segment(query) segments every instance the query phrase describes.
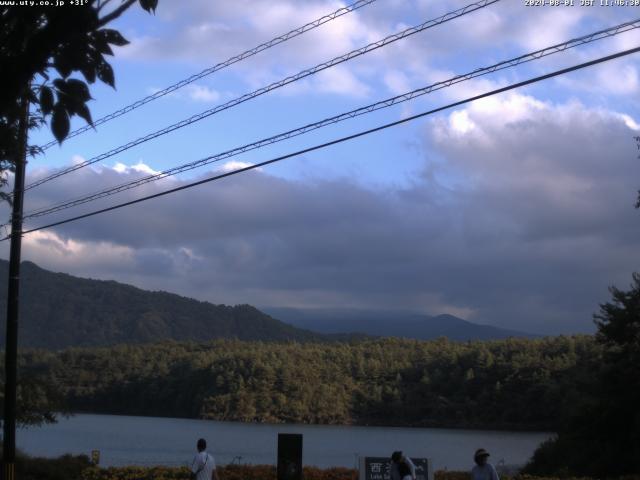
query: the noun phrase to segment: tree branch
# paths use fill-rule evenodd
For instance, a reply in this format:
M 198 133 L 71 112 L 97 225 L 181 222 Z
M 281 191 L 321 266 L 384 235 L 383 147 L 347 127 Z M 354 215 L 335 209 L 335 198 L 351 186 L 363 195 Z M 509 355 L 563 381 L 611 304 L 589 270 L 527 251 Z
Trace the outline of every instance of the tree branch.
M 98 2 L 98 6 L 97 11 L 99 12 L 108 4 L 113 0 L 105 0 L 101 1 L 99 0 Z
M 137 1 L 135 0 L 126 0 L 122 5 L 107 15 L 98 20 L 98 26 L 101 27 L 105 25 L 119 17 Z

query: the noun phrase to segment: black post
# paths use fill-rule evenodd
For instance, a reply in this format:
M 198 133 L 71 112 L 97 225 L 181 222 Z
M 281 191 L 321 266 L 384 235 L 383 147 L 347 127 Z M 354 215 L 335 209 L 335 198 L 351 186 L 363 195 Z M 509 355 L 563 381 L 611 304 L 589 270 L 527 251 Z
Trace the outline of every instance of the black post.
M 303 443 L 303 438 L 302 434 L 288 434 L 278 433 L 277 472 L 277 480 L 302 480 L 302 465 Z
M 28 112 L 29 108 L 28 93 L 28 85 L 21 99 L 21 111 L 19 120 L 15 166 L 14 187 L 10 249 L 6 328 L 5 367 L 5 380 L 3 430 L 3 480 L 15 480 L 15 461 L 16 443 L 15 439 L 16 423 L 17 362 L 18 327 L 20 263 L 21 257 L 22 223 L 26 159 L 26 149 L 28 126 Z

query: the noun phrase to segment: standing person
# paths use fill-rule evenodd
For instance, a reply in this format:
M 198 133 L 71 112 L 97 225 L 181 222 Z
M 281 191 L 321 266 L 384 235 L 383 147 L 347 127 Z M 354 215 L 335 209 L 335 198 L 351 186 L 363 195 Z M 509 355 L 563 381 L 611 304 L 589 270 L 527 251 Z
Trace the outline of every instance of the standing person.
M 416 480 L 415 467 L 410 458 L 406 456 L 400 451 L 394 451 L 391 457 L 391 468 L 390 472 L 391 476 L 391 480 Z
M 201 438 L 197 442 L 197 449 L 198 453 L 195 456 L 191 465 L 191 471 L 195 480 L 219 480 L 217 474 L 214 457 L 206 451 L 207 445 L 205 439 Z
M 500 480 L 493 465 L 487 462 L 487 460 L 490 455 L 485 449 L 481 448 L 474 453 L 474 460 L 476 464 L 472 469 L 471 474 L 472 480 Z

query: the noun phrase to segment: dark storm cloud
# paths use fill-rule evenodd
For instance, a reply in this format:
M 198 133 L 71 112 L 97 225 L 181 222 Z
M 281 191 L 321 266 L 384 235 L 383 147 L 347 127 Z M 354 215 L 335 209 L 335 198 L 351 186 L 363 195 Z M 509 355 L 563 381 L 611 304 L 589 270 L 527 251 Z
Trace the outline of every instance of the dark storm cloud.
M 516 95 L 476 105 L 426 124 L 424 141 L 426 154 L 425 175 L 406 188 L 382 190 L 362 187 L 349 180 L 292 181 L 272 176 L 268 171 L 256 171 L 26 238 L 25 255 L 46 267 L 87 276 L 133 282 L 142 287 L 167 290 L 215 302 L 286 306 L 345 306 L 413 309 L 436 314 L 448 311 L 481 322 L 545 333 L 588 331 L 598 303 L 607 299 L 607 285 L 625 287 L 637 266 L 638 214 L 632 207 L 640 177 L 630 119 L 614 113 L 588 109 L 578 104 L 553 106 Z M 62 199 L 80 183 L 90 189 L 121 182 L 141 173 L 88 169 L 33 191 L 33 205 Z M 147 185 L 137 196 L 180 184 L 179 180 L 165 180 L 162 185 Z M 434 151 L 441 162 L 428 161 Z

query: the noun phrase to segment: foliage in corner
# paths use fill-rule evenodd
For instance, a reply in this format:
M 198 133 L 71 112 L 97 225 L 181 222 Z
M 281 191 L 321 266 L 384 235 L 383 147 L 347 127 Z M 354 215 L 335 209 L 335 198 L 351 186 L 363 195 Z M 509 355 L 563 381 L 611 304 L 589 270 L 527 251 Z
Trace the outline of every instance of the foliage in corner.
M 19 382 L 17 388 L 17 423 L 22 427 L 40 426 L 46 424 L 55 423 L 60 415 L 67 416 L 66 402 L 62 390 L 54 378 L 49 375 L 47 371 L 37 366 L 29 371 L 19 371 Z M 0 416 L 4 409 L 4 377 L 2 374 L 0 388 Z M 4 373 L 4 362 L 0 362 L 0 372 Z
M 115 78 L 113 70 L 105 57 L 113 54 L 112 46 L 122 46 L 129 43 L 118 31 L 104 27 L 120 16 L 134 4 L 137 0 L 124 0 L 119 3 L 114 0 L 88 0 L 85 5 L 68 7 L 10 6 L 0 7 L 0 90 L 0 188 L 7 184 L 7 173 L 12 170 L 18 146 L 17 135 L 20 112 L 20 101 L 26 94 L 32 107 L 29 128 L 37 128 L 49 121 L 51 129 L 57 141 L 61 143 L 68 135 L 70 128 L 70 120 L 75 114 L 91 125 L 92 121 L 88 103 L 91 99 L 89 85 L 99 80 L 115 88 Z M 140 7 L 151 13 L 155 11 L 159 0 L 139 0 Z M 30 155 L 38 154 L 39 148 L 31 145 L 28 150 Z M 0 197 L 6 200 L 10 198 L 6 192 L 0 192 Z
M 602 360 L 598 370 L 593 371 L 593 388 L 588 394 L 594 400 L 576 409 L 575 415 L 554 440 L 545 443 L 536 452 L 526 471 L 532 474 L 594 475 L 607 478 L 640 473 L 640 387 L 638 383 L 640 376 L 640 274 L 634 273 L 630 290 L 624 291 L 611 286 L 612 301 L 600 305 L 600 312 L 593 317 L 598 329 L 596 340 L 603 348 Z
M 49 120 L 51 129 L 57 141 L 61 143 L 69 134 L 70 120 L 75 114 L 92 125 L 88 103 L 91 99 L 89 87 L 97 79 L 115 88 L 114 72 L 104 56 L 113 55 L 112 46 L 123 46 L 129 42 L 117 31 L 105 27 L 135 4 L 137 0 L 89 0 L 82 6 L 68 5 L 64 7 L 17 5 L 0 5 L 0 148 L 0 189 L 8 184 L 8 173 L 14 170 L 17 155 L 20 150 L 18 133 L 25 97 L 30 103 L 28 129 L 39 128 Z M 59 407 L 57 392 L 52 383 L 21 376 L 18 388 L 19 422 L 25 425 L 35 425 L 54 421 Z M 140 6 L 148 12 L 154 12 L 159 0 L 139 0 Z M 27 152 L 31 157 L 41 150 L 36 146 L 29 146 Z M 0 190 L 0 200 L 11 201 L 10 194 Z

